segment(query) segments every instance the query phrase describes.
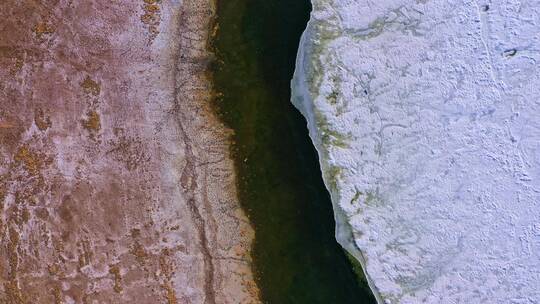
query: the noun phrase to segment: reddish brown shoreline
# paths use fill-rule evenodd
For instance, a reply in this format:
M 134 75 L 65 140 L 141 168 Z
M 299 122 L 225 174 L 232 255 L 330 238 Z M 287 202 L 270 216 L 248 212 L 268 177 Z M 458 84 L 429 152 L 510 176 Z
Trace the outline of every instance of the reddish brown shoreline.
M 211 107 L 212 88 L 208 73 L 210 32 L 215 8 L 211 1 L 184 1 L 181 6 L 175 1 L 143 0 L 123 3 L 98 0 L 79 2 L 59 0 L 42 3 L 31 1 L 6 1 L 0 4 L 0 180 L 0 303 L 259 303 L 258 290 L 253 281 L 249 251 L 254 234 L 238 202 L 234 169 L 229 150 L 229 132 L 217 118 Z

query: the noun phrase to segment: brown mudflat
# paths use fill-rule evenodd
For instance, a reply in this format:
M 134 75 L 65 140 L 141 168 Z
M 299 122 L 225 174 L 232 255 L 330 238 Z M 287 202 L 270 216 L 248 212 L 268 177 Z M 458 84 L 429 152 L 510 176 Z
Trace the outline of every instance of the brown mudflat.
M 232 162 L 229 153 L 229 132 L 215 117 L 210 106 L 212 88 L 208 78 L 209 55 L 207 48 L 214 10 L 213 4 L 207 0 L 180 1 L 166 0 L 112 1 L 108 0 L 74 1 L 67 0 L 35 1 L 8 0 L 0 2 L 0 304 L 43 303 L 258 303 L 258 291 L 253 282 L 249 253 L 254 233 L 238 203 Z

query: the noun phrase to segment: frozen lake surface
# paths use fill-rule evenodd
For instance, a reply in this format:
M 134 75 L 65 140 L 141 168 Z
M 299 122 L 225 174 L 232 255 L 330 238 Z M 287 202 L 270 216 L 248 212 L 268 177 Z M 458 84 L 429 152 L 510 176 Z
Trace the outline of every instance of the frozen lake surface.
M 372 288 L 381 303 L 540 303 L 540 147 L 540 1 L 388 0 L 313 0 L 314 10 L 300 48 L 293 86 L 293 101 L 307 118 L 311 136 L 319 152 L 325 181 L 332 195 L 338 226 L 337 239 L 363 263 Z

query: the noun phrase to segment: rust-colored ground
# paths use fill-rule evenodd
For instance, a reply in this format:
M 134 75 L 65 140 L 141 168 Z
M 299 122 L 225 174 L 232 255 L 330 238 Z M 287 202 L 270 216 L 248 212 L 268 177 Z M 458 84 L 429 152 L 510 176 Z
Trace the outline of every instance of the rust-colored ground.
M 254 285 L 249 263 L 249 250 L 253 233 L 237 202 L 226 130 L 208 108 L 212 89 L 206 77 L 209 58 L 207 46 L 213 8 L 209 0 L 175 1 L 142 0 L 134 1 L 96 0 L 81 1 L 60 0 L 9 0 L 0 2 L 0 304 L 47 303 L 258 303 L 258 290 Z

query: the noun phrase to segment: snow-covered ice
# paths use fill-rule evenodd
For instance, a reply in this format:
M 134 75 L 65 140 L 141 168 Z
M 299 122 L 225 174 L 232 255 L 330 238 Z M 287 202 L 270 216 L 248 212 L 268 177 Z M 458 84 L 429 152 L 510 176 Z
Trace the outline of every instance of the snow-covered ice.
M 540 0 L 465 1 L 457 0 L 313 0 L 313 10 L 310 22 L 303 36 L 293 83 L 293 101 L 307 118 L 311 136 L 319 152 L 325 182 L 331 193 L 338 224 L 336 235 L 341 244 L 363 263 L 371 286 L 381 303 L 540 303 L 540 67 Z

